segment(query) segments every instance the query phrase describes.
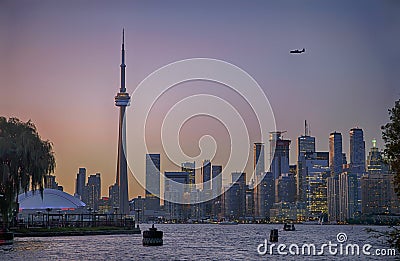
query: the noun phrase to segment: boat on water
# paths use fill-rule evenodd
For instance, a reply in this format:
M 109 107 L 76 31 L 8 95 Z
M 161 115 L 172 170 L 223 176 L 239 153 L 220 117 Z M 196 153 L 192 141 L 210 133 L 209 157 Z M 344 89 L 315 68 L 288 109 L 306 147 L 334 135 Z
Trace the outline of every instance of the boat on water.
M 14 240 L 14 233 L 9 231 L 1 230 L 0 231 L 0 245 L 9 245 L 13 244 Z
M 143 231 L 143 242 L 142 240 L 143 246 L 162 246 L 163 244 L 163 233 L 162 231 L 158 231 L 157 228 L 154 227 L 154 223 L 151 228 L 150 227 L 148 231 Z
M 288 231 L 295 231 L 295 227 L 293 223 L 284 223 L 284 225 L 283 230 Z
M 222 225 L 238 225 L 238 222 L 234 221 L 221 221 L 217 224 Z

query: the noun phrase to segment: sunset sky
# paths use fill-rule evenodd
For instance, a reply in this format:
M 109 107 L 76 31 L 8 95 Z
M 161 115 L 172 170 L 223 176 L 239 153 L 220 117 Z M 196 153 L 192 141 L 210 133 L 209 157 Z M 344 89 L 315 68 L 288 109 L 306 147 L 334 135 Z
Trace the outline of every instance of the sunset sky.
M 119 88 L 119 71 L 122 28 L 125 28 L 126 50 L 127 91 L 131 93 L 144 78 L 157 69 L 170 63 L 187 58 L 206 57 L 223 60 L 238 66 L 250 74 L 260 85 L 268 98 L 274 113 L 278 130 L 286 130 L 285 138 L 292 139 L 290 163 L 295 164 L 296 138 L 303 133 L 304 120 L 309 121 L 312 136 L 316 136 L 318 150 L 327 152 L 329 132 L 342 131 L 344 151 L 348 154 L 350 128 L 358 126 L 363 129 L 368 153 L 373 137 L 378 140 L 378 147 L 383 148 L 380 126 L 388 121 L 388 110 L 400 96 L 400 3 L 396 1 L 37 1 L 1 0 L 0 8 L 0 116 L 16 117 L 24 121 L 31 119 L 36 125 L 42 138 L 53 141 L 57 164 L 55 175 L 65 191 L 73 194 L 76 175 L 79 167 L 86 167 L 89 175 L 100 171 L 102 177 L 102 196 L 108 195 L 108 186 L 115 182 L 118 126 L 118 110 L 114 103 L 114 97 Z M 160 144 L 154 137 L 158 137 L 163 112 L 188 95 L 200 93 L 212 93 L 233 103 L 243 115 L 249 115 L 248 125 L 251 130 L 253 122 L 249 107 L 231 91 L 216 83 L 197 82 L 180 84 L 169 91 L 156 104 L 149 134 L 151 152 L 162 152 Z M 198 154 L 197 140 L 204 134 L 214 134 L 220 145 L 214 162 L 224 164 L 229 141 L 225 128 L 214 120 L 200 117 L 183 126 L 181 140 L 185 153 Z M 130 177 L 130 198 L 142 192 Z M 306 53 L 299 55 L 290 55 L 288 50 L 306 48 Z M 162 159 L 162 170 L 178 170 L 173 166 Z M 135 109 L 134 95 L 126 114 Z M 139 152 L 134 157 L 142 157 L 144 170 L 144 155 Z M 251 142 L 257 142 L 256 134 L 252 134 Z

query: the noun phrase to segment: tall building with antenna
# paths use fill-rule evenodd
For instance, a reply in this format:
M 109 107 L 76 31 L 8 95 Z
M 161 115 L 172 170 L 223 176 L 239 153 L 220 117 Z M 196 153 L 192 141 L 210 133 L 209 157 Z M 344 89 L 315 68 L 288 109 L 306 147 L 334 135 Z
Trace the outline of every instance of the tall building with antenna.
M 306 120 L 305 119 L 305 124 L 304 135 L 300 135 L 302 136 L 298 137 L 297 152 L 298 155 L 308 153 L 314 153 L 315 151 L 315 137 L 310 136 L 309 127 Z
M 122 42 L 122 48 L 121 52 L 122 60 L 120 67 L 121 72 L 120 81 L 121 79 L 120 89 L 115 98 L 115 105 L 120 108 L 119 117 L 119 128 L 118 147 L 117 170 L 116 180 L 116 184 L 119 188 L 119 206 L 118 206 L 120 214 L 129 214 L 128 188 L 127 168 L 126 149 L 126 134 L 125 115 L 126 107 L 130 105 L 130 98 L 129 93 L 126 92 L 125 81 L 125 67 L 126 69 L 125 60 L 124 37 L 124 31 L 123 29 Z
M 315 149 L 315 137 L 310 136 L 307 122 L 305 119 L 305 125 L 304 134 L 297 138 L 297 173 L 296 177 L 297 201 L 306 201 L 306 179 L 307 173 L 306 164 L 306 160 L 314 157 Z

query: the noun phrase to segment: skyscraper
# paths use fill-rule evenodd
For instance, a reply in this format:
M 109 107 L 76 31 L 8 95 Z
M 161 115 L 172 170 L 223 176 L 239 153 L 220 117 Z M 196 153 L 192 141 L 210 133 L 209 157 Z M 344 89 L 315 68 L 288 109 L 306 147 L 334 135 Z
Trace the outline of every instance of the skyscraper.
M 196 181 L 195 162 L 184 162 L 182 163 L 181 164 L 181 171 L 190 173 L 189 174 L 189 183 L 190 191 L 192 191 L 196 189 L 196 185 L 195 187 Z
M 315 152 L 315 137 L 310 136 L 308 128 L 307 121 L 305 121 L 305 131 L 303 136 L 302 134 L 299 138 L 298 136 L 298 144 L 297 142 L 298 148 L 297 146 L 298 152 L 297 150 L 298 155 L 304 154 L 307 153 L 311 153 Z
M 291 141 L 282 138 L 282 134 L 287 131 L 279 131 L 277 132 L 270 132 L 270 136 L 269 140 L 270 142 L 270 152 L 271 160 L 270 171 L 273 175 L 274 180 L 272 185 L 274 189 L 274 196 L 278 195 L 277 186 L 275 186 L 275 183 L 279 178 L 282 174 L 286 174 L 290 173 L 289 158 L 289 148 Z
M 349 172 L 344 172 L 339 175 L 338 183 L 339 185 L 339 215 L 338 219 L 343 222 L 351 218 L 354 218 L 355 213 L 358 211 L 358 186 L 357 175 L 353 173 Z
M 376 174 L 387 173 L 389 169 L 387 164 L 384 161 L 382 156 L 382 152 L 376 147 L 376 140 L 372 140 L 373 147 L 371 149 L 368 156 L 367 161 L 367 169 L 369 174 Z
M 256 188 L 259 191 L 258 194 L 261 195 L 259 199 L 258 197 L 259 204 L 257 209 L 255 209 L 255 217 L 258 219 L 264 219 L 269 220 L 270 214 L 270 210 L 273 206 L 275 199 L 275 183 L 273 174 L 270 172 L 266 172 L 262 175 L 261 176 L 262 178 Z
M 399 199 L 395 191 L 394 177 L 393 173 L 390 173 L 388 165 L 384 162 L 381 151 L 376 146 L 376 140 L 372 140 L 373 146 L 370 151 L 367 160 L 368 174 L 362 176 L 361 181 L 362 205 L 362 214 L 380 214 L 384 213 L 389 214 L 400 214 L 400 207 Z
M 246 213 L 246 192 L 247 188 L 246 183 L 246 173 L 238 172 L 234 172 L 230 175 L 232 175 L 232 181 L 231 185 L 227 191 L 225 191 L 225 217 L 232 219 L 244 218 Z
M 86 206 L 92 209 L 92 210 L 97 211 L 98 209 L 98 205 L 101 195 L 101 180 L 100 173 L 95 173 L 97 174 L 90 175 L 88 178 L 88 182 L 86 187 L 85 188 L 85 198 L 83 201 L 88 205 Z
M 170 218 L 178 220 L 184 220 L 188 217 L 188 213 L 187 209 L 184 204 L 178 203 L 174 202 L 184 202 L 184 194 L 190 191 L 185 191 L 186 187 L 179 184 L 189 184 L 189 172 L 164 172 L 165 179 L 164 190 L 164 209 L 170 214 Z
M 195 162 L 184 162 L 182 163 L 181 164 L 181 171 L 183 172 L 187 172 L 188 174 L 189 190 L 189 199 L 190 217 L 193 218 L 197 219 L 201 217 L 200 209 L 200 204 L 198 203 L 201 197 L 201 193 L 200 192 L 196 187 L 196 182 L 199 182 L 199 177 L 196 178 L 196 171 Z
M 254 214 L 255 214 L 254 209 L 254 184 L 252 184 L 252 179 L 250 183 L 247 187 L 246 185 L 245 198 L 245 215 L 246 219 L 255 217 Z
M 357 174 L 361 174 L 365 173 L 365 143 L 363 135 L 363 130 L 358 128 L 352 128 L 350 131 L 350 166 L 351 172 Z
M 276 179 L 283 173 L 289 173 L 289 146 L 291 141 L 282 138 L 282 134 L 286 132 L 283 131 L 279 131 L 275 132 L 270 132 L 270 154 L 271 164 L 270 169 L 274 176 L 274 179 Z
M 56 176 L 50 174 L 46 174 L 48 175 L 45 175 L 44 180 L 45 188 L 55 189 L 63 191 L 63 187 L 59 185 L 58 184 L 56 181 Z
M 130 98 L 129 93 L 126 92 L 125 83 L 125 67 L 126 69 L 125 60 L 124 37 L 124 31 L 123 29 L 122 46 L 122 52 L 121 50 L 122 61 L 120 66 L 121 70 L 121 84 L 119 92 L 115 97 L 115 105 L 120 108 L 119 123 L 118 153 L 117 164 L 117 168 L 116 183 L 119 187 L 119 213 L 124 214 L 129 214 L 128 188 L 127 166 L 126 151 L 126 134 L 125 115 L 126 107 L 130 105 Z
M 222 210 L 221 200 L 222 186 L 222 166 L 220 165 L 212 165 L 212 214 L 214 218 L 216 218 L 221 214 Z
M 254 160 L 253 162 L 254 166 L 253 168 L 255 172 L 255 176 L 258 176 L 264 173 L 265 171 L 265 166 L 264 147 L 264 143 L 254 143 L 254 148 L 253 152 Z
M 83 198 L 84 190 L 86 182 L 86 169 L 84 168 L 79 168 L 79 172 L 78 170 L 76 181 L 75 196 L 80 198 L 81 199 Z
M 327 214 L 328 210 L 327 203 L 327 183 L 326 179 L 330 176 L 329 161 L 329 154 L 326 152 L 315 152 L 312 157 L 307 158 L 305 161 L 306 176 L 305 181 L 304 191 L 306 196 L 304 201 L 308 210 L 310 218 L 315 220 L 320 218 L 322 214 Z
M 217 197 L 221 194 L 222 188 L 222 166 L 220 165 L 213 165 L 212 168 L 212 180 L 213 178 L 212 185 L 212 198 L 216 198 Z
M 211 190 L 211 164 L 210 160 L 203 160 L 201 169 L 201 173 L 203 185 L 203 191 L 210 190 Z
M 276 193 L 275 198 L 275 202 L 282 202 L 280 201 L 287 202 L 295 202 L 296 188 L 295 180 L 294 175 L 290 173 L 285 173 L 287 174 L 282 174 L 279 178 L 275 180 L 275 189 Z
M 339 176 L 343 170 L 343 164 L 342 141 L 342 137 L 341 133 L 335 132 L 331 132 L 329 139 L 329 163 L 331 175 L 327 180 L 327 189 L 328 211 L 328 217 L 329 221 L 339 221 L 339 210 L 340 212 L 339 205 Z
M 212 172 L 212 166 L 210 160 L 203 160 L 201 169 L 201 173 L 203 185 L 203 189 L 200 194 L 200 197 L 203 202 L 199 204 L 200 210 L 200 214 L 202 218 L 210 218 L 212 214 L 212 203 L 213 203 L 211 199 L 212 199 L 212 182 L 211 178 Z
M 306 194 L 305 190 L 306 182 L 307 171 L 305 167 L 305 163 L 306 159 L 313 155 L 315 151 L 315 137 L 310 137 L 308 131 L 307 123 L 305 120 L 305 134 L 297 138 L 297 178 L 296 182 L 297 188 L 296 187 L 297 193 L 297 200 L 305 202 L 306 198 Z
M 342 137 L 341 133 L 336 132 L 332 132 L 330 135 L 329 140 L 329 159 L 330 163 L 331 175 L 337 177 L 341 172 L 342 174 L 343 166 L 343 162 L 342 141 Z
M 146 205 L 146 209 L 150 210 L 158 210 L 160 206 L 160 154 L 146 154 L 146 187 L 145 191 Z
M 264 143 L 254 143 L 253 156 L 253 169 L 255 173 L 254 177 L 257 185 L 258 184 L 259 184 L 263 178 L 263 175 L 265 171 Z M 254 213 L 256 217 L 262 216 L 260 211 L 261 207 L 262 201 L 265 195 L 261 194 L 261 191 L 260 186 L 256 185 L 253 190 L 254 196 L 253 194 L 254 204 Z
M 327 195 L 328 215 L 328 219 L 330 222 L 334 222 L 339 220 L 339 181 L 338 177 L 331 176 L 327 178 Z
M 365 175 L 361 178 L 362 196 L 363 199 L 362 204 L 362 214 L 400 214 L 400 205 L 399 198 L 395 192 L 394 175 L 392 174 L 375 172 L 370 174 Z
M 114 184 L 114 185 L 109 186 L 109 195 L 110 205 L 113 210 L 113 213 L 116 214 L 117 214 L 117 210 L 119 209 L 119 188 L 118 184 Z
M 350 161 L 349 170 L 351 174 L 356 176 L 357 180 L 357 207 L 359 208 L 356 210 L 361 212 L 362 201 L 361 194 L 361 177 L 366 173 L 365 154 L 365 143 L 363 135 L 363 130 L 359 128 L 352 128 L 350 131 Z

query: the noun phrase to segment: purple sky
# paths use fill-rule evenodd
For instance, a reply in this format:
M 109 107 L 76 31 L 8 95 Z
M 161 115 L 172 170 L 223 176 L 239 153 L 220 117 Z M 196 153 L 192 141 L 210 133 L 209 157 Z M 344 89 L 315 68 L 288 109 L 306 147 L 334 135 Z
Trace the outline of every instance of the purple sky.
M 0 4 L 0 115 L 8 117 L 15 116 L 25 121 L 31 119 L 37 126 L 42 137 L 53 141 L 57 162 L 56 177 L 67 192 L 73 193 L 76 173 L 79 167 L 86 167 L 89 173 L 101 172 L 102 176 L 102 194 L 107 195 L 108 186 L 115 181 L 118 122 L 118 112 L 113 100 L 119 86 L 121 30 L 125 26 L 126 36 L 127 89 L 130 93 L 146 76 L 164 65 L 186 58 L 207 57 L 224 60 L 243 68 L 261 85 L 274 111 L 278 130 L 287 130 L 285 137 L 292 140 L 291 164 L 295 161 L 296 137 L 302 133 L 305 118 L 309 121 L 312 135 L 317 137 L 317 150 L 327 151 L 329 133 L 336 130 L 343 133 L 344 152 L 348 152 L 349 130 L 356 126 L 363 128 L 368 151 L 371 146 L 370 139 L 377 138 L 379 147 L 383 147 L 379 127 L 389 120 L 387 111 L 400 96 L 400 34 L 400 4 L 396 1 L 260 1 L 134 1 L 9 1 L 2 0 Z M 194 119 L 182 129 L 182 146 L 188 154 L 198 154 L 197 141 L 204 134 L 214 133 L 222 149 L 217 152 L 216 163 L 224 163 L 228 141 L 225 128 L 214 123 L 215 130 L 202 128 L 209 119 Z M 202 82 L 177 86 L 165 95 L 156 108 L 161 112 L 186 95 L 197 93 L 215 93 L 234 103 L 245 116 L 249 108 L 223 87 L 216 90 L 217 84 Z M 306 48 L 306 54 L 290 56 L 289 49 Z M 142 193 L 130 180 L 130 197 Z M 149 135 L 157 136 L 160 117 L 154 117 L 154 129 Z M 162 148 L 154 141 L 150 146 L 155 153 Z M 176 170 L 171 164 L 164 163 L 163 170 Z M 127 112 L 135 109 L 135 96 Z

